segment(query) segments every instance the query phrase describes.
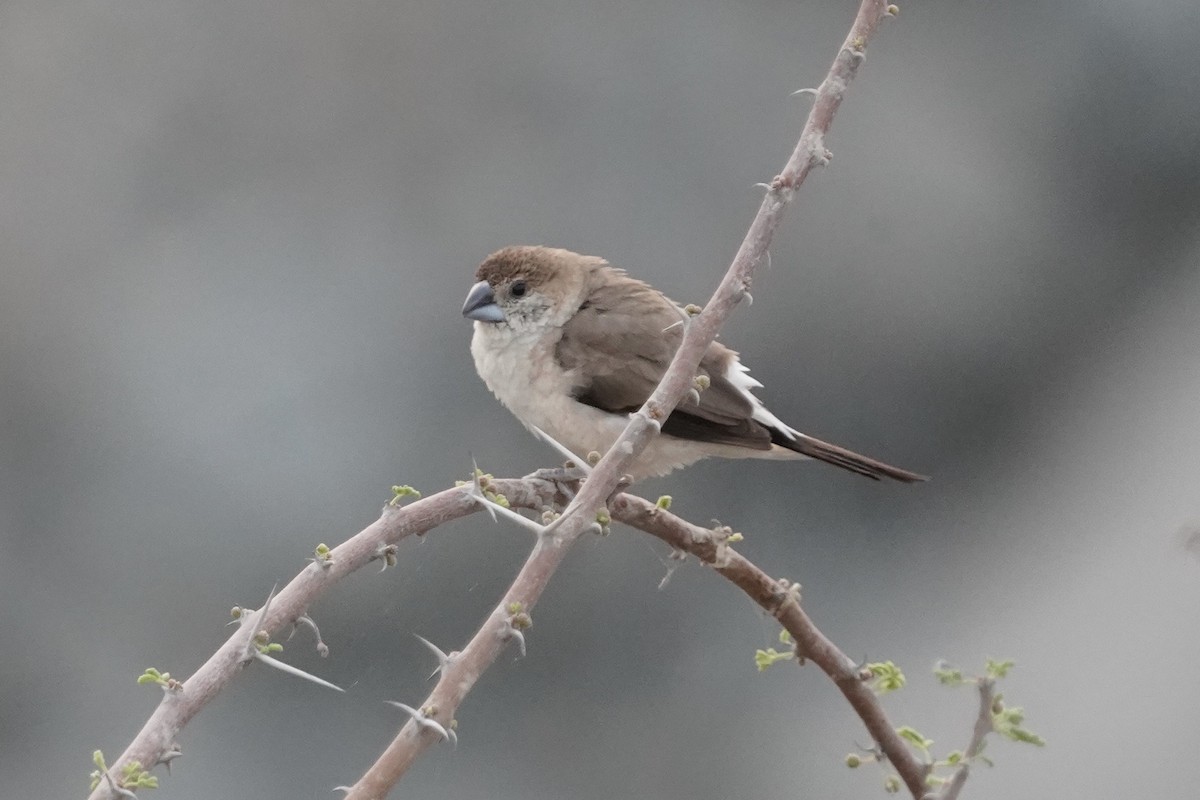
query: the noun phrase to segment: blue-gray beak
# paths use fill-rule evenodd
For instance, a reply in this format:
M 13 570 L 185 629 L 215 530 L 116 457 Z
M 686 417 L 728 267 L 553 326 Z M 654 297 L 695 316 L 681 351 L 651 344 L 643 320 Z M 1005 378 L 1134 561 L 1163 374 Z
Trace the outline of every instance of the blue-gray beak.
M 503 322 L 505 318 L 500 308 L 496 303 L 493 291 L 487 281 L 480 281 L 471 288 L 464 303 L 462 311 L 463 316 L 476 321 L 496 323 Z

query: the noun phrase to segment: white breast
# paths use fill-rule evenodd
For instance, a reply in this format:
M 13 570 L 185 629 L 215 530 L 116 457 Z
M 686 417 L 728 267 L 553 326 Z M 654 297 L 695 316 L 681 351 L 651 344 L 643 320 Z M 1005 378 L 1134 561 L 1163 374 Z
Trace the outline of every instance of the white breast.
M 584 456 L 593 449 L 604 453 L 624 428 L 624 420 L 578 402 L 571 396 L 572 384 L 570 376 L 558 365 L 554 350 L 557 337 L 529 332 L 516 332 L 507 326 L 476 322 L 471 348 L 477 371 L 492 392 L 525 426 L 536 426 L 579 455 Z
M 540 334 L 529 331 L 515 332 L 510 326 L 476 322 L 471 348 L 477 371 L 490 390 L 524 425 L 537 427 L 579 456 L 584 458 L 591 451 L 606 452 L 622 432 L 628 420 L 626 416 L 605 412 L 577 401 L 571 396 L 572 378 L 558 364 L 554 350 L 558 338 L 553 334 Z M 732 446 L 705 444 L 660 435 L 654 439 L 628 471 L 635 478 L 664 475 L 673 470 L 712 455 L 736 458 L 800 458 L 798 454 L 775 446 L 767 452 Z

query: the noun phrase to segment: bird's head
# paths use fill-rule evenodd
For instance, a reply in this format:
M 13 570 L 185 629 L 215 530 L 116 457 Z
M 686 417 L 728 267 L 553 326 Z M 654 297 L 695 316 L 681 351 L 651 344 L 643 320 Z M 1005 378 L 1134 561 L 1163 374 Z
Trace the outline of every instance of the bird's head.
M 477 283 L 470 289 L 462 309 L 462 315 L 479 323 L 508 326 L 517 331 L 534 330 L 561 325 L 574 314 L 583 296 L 589 270 L 606 263 L 601 259 L 584 256 L 565 250 L 536 246 L 511 246 L 493 253 L 476 270 Z

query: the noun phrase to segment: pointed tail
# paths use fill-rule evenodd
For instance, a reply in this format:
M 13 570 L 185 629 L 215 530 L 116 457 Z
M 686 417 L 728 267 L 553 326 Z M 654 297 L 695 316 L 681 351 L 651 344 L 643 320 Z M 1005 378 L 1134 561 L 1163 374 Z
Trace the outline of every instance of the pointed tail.
M 774 443 L 807 456 L 876 480 L 888 478 L 907 483 L 921 482 L 927 480 L 926 476 L 895 467 L 845 449 L 802 434 L 797 434 L 793 440 L 782 436 L 773 436 Z

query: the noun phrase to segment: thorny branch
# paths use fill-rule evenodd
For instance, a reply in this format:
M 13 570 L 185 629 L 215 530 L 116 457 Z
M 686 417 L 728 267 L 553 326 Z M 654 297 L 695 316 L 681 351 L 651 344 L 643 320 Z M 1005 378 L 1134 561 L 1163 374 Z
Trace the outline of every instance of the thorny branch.
M 924 796 L 926 769 L 899 736 L 870 685 L 870 673 L 865 673 L 815 626 L 800 604 L 796 585 L 772 578 L 751 562 L 728 546 L 722 533 L 696 526 L 636 496 L 621 493 L 611 503 L 614 519 L 658 537 L 676 549 L 695 555 L 740 589 L 780 622 L 796 642 L 797 654 L 814 663 L 834 682 L 858 715 L 883 754 L 889 759 L 916 799 Z
M 133 742 L 109 771 L 117 775 L 123 765 L 135 759 L 145 766 L 161 763 L 174 753 L 173 743 L 184 726 L 246 665 L 243 653 L 247 629 L 278 631 L 291 624 L 340 577 L 368 565 L 381 549 L 411 535 L 421 535 L 446 522 L 482 510 L 474 498 L 462 489 L 447 489 L 403 508 L 387 507 L 379 520 L 331 552 L 330 567 L 311 564 L 273 597 L 266 621 L 235 632 L 219 650 L 178 689 L 165 693 L 162 701 Z M 639 497 L 620 492 L 609 503 L 613 519 L 656 536 L 675 549 L 692 554 L 734 583 L 789 631 L 802 654 L 830 676 L 850 702 L 877 743 L 900 772 L 924 773 L 924 768 L 896 735 L 879 701 L 851 660 L 819 631 L 801 607 L 790 585 L 772 578 L 730 547 L 724 533 L 699 527 Z M 447 656 L 438 685 L 417 711 L 449 732 L 453 730 L 453 712 L 498 653 L 521 633 L 522 614 L 528 615 L 550 575 L 567 551 L 550 536 L 542 536 L 513 584 L 466 649 Z M 377 763 L 388 769 L 365 774 L 349 797 L 382 797 L 391 786 L 380 780 L 393 771 L 392 785 L 427 747 L 443 738 L 435 726 L 411 719 Z M 566 501 L 559 485 L 531 476 L 523 479 L 490 479 L 487 489 L 505 497 L 512 506 L 538 510 Z M 93 799 L 114 796 L 106 783 L 93 792 Z
M 248 637 L 258 630 L 273 635 L 295 623 L 319 597 L 345 576 L 382 557 L 386 548 L 411 535 L 420 535 L 444 523 L 475 512 L 479 507 L 475 499 L 459 489 L 449 489 L 401 508 L 387 506 L 377 521 L 329 552 L 328 558 L 310 564 L 274 595 L 265 618 L 238 629 L 193 675 L 164 694 L 159 704 L 130 744 L 109 769 L 110 774 L 119 775 L 125 765 L 137 760 L 147 770 L 170 759 L 179 731 L 252 661 L 246 655 Z M 532 507 L 554 502 L 556 487 L 547 481 L 495 481 L 495 491 L 504 493 L 513 504 Z M 103 781 L 90 795 L 90 800 L 99 800 L 119 796 Z
M 865 57 L 865 47 L 888 12 L 882 0 L 863 0 L 850 32 L 819 89 L 798 142 L 783 170 L 768 185 L 765 197 L 727 273 L 703 311 L 686 325 L 683 340 L 660 384 L 575 495 L 550 534 L 543 534 L 508 592 L 464 650 L 445 664 L 437 687 L 372 768 L 349 792 L 350 798 L 382 797 L 425 747 L 442 737 L 437 730 L 453 731 L 453 711 L 507 641 L 519 637 L 521 625 L 574 540 L 596 524 L 597 513 L 606 507 L 626 468 L 646 446 L 692 384 L 699 362 L 734 307 L 749 294 L 755 269 L 766 256 L 770 241 L 795 193 L 813 167 L 829 162 L 825 139 L 846 90 Z M 254 625 L 232 635 L 200 669 L 179 687 L 167 693 L 134 740 L 110 770 L 114 773 L 133 760 L 152 767 L 168 758 L 179 730 L 247 664 L 245 637 L 257 630 L 271 634 L 299 619 L 313 601 L 344 576 L 383 555 L 385 549 L 407 535 L 423 533 L 442 523 L 479 509 L 478 498 L 461 490 L 447 490 L 403 509 L 386 509 L 380 520 L 313 563 L 281 590 Z M 696 534 L 702 530 L 626 494 L 611 498 L 614 512 L 684 549 L 697 554 L 766 608 L 792 633 L 802 653 L 832 677 L 917 799 L 924 795 L 924 769 L 895 733 L 879 704 L 849 660 L 811 624 L 790 588 L 772 579 L 722 543 Z M 493 491 L 504 494 L 512 504 L 538 509 L 554 505 L 559 486 L 545 480 L 493 481 Z M 90 796 L 95 800 L 117 794 L 103 781 Z

